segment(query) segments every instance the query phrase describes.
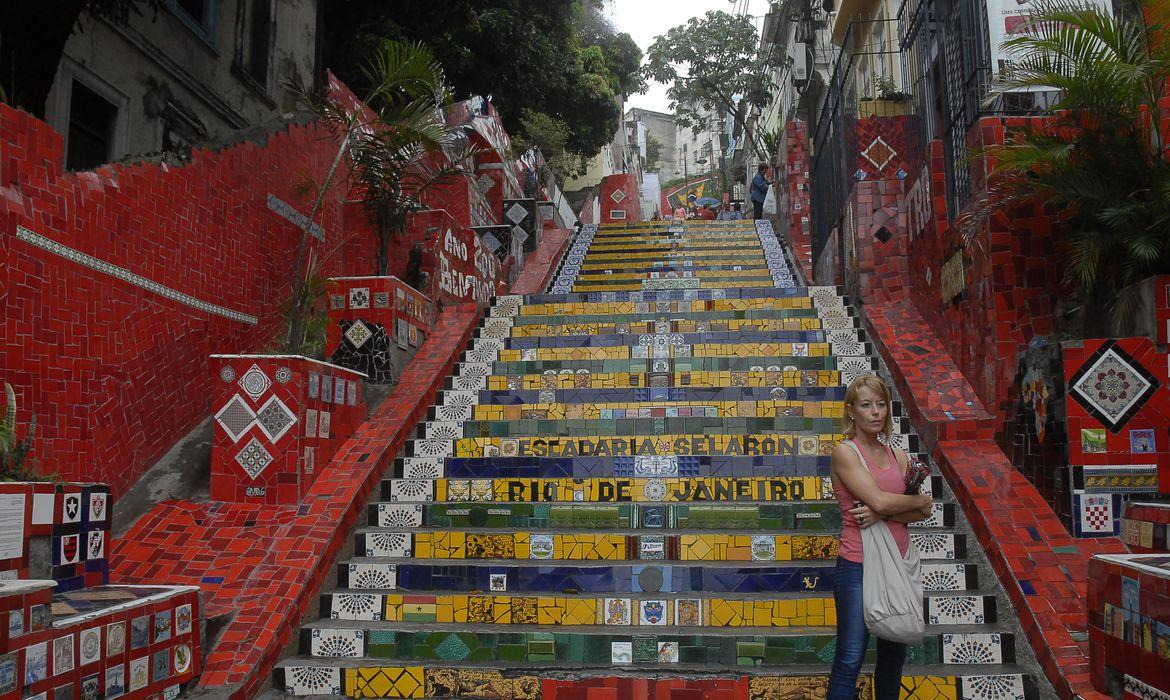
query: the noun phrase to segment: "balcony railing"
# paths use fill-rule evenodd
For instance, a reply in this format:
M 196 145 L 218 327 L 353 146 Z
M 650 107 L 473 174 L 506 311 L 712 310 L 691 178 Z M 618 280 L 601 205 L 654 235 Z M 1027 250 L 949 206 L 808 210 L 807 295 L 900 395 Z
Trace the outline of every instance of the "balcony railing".
M 815 194 L 812 200 L 812 238 L 814 259 L 819 256 L 839 218 L 852 186 L 858 150 L 854 125 L 857 119 L 871 116 L 896 116 L 911 113 L 913 109 L 898 38 L 896 20 L 852 21 L 846 31 L 832 70 L 815 128 L 811 186 Z

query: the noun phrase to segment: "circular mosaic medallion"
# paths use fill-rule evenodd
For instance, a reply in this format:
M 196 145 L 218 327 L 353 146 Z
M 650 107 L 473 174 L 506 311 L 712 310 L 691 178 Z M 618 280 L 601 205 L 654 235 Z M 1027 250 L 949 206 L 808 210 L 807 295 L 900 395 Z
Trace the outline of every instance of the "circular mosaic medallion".
M 666 498 L 667 492 L 667 488 L 665 482 L 659 479 L 650 479 L 645 483 L 644 490 L 644 496 L 647 501 L 660 502 Z
M 220 376 L 223 381 L 229 383 L 233 382 L 236 378 L 236 374 L 233 368 L 229 366 L 223 366 L 220 371 Z
M 191 650 L 188 644 L 180 644 L 175 647 L 174 658 L 174 669 L 176 674 L 180 674 L 186 672 L 190 666 L 191 660 Z
M 287 384 L 292 378 L 292 373 L 290 368 L 286 367 L 280 367 L 275 374 L 275 379 L 282 384 Z

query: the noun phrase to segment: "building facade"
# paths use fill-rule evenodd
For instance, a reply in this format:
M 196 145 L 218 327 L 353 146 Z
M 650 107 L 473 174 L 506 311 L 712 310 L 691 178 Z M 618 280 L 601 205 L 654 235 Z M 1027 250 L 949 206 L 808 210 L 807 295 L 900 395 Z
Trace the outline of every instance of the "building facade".
M 46 107 L 46 121 L 64 136 L 66 167 L 77 170 L 139 154 L 177 149 L 195 143 L 213 142 L 237 130 L 271 120 L 297 109 L 296 98 L 285 86 L 289 82 L 311 85 L 317 76 L 318 52 L 318 0 L 162 0 L 160 10 L 131 17 L 125 27 L 85 15 L 68 41 Z

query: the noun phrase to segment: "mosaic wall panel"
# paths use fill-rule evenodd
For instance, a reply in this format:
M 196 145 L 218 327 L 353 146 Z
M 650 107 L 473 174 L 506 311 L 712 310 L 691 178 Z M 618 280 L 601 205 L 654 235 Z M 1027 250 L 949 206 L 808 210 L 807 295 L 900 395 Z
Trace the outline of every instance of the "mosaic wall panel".
M 215 500 L 276 504 L 298 504 L 342 442 L 346 440 L 366 416 L 363 383 L 365 376 L 342 367 L 298 356 L 261 355 L 251 356 L 213 356 L 217 385 L 212 446 L 211 495 Z
M 1167 356 L 1157 350 L 1147 338 L 1117 339 L 1062 343 L 1065 393 L 1064 407 L 1072 504 L 1072 531 L 1087 536 L 1120 533 L 1123 501 L 1164 491 L 1170 483 L 1170 440 L 1166 440 L 1164 426 L 1170 424 L 1170 396 L 1165 387 Z

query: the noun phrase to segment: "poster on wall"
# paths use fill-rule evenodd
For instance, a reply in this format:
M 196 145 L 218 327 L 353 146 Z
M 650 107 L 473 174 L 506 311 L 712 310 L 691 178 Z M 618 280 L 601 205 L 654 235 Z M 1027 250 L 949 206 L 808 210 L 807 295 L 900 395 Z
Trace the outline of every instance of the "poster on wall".
M 1003 47 L 1004 42 L 1020 37 L 1027 29 L 1027 17 L 1036 4 L 1033 0 L 986 0 L 988 29 L 991 63 L 995 79 L 1000 80 L 1009 78 L 1012 70 L 1012 65 L 1017 57 Z M 1112 16 L 1111 3 L 1107 0 L 1079 0 L 1086 7 L 1097 7 Z M 1031 88 L 1023 91 L 1043 92 L 1045 88 Z
M 0 560 L 14 559 L 23 557 L 25 512 L 25 494 L 1 494 L 0 499 Z

